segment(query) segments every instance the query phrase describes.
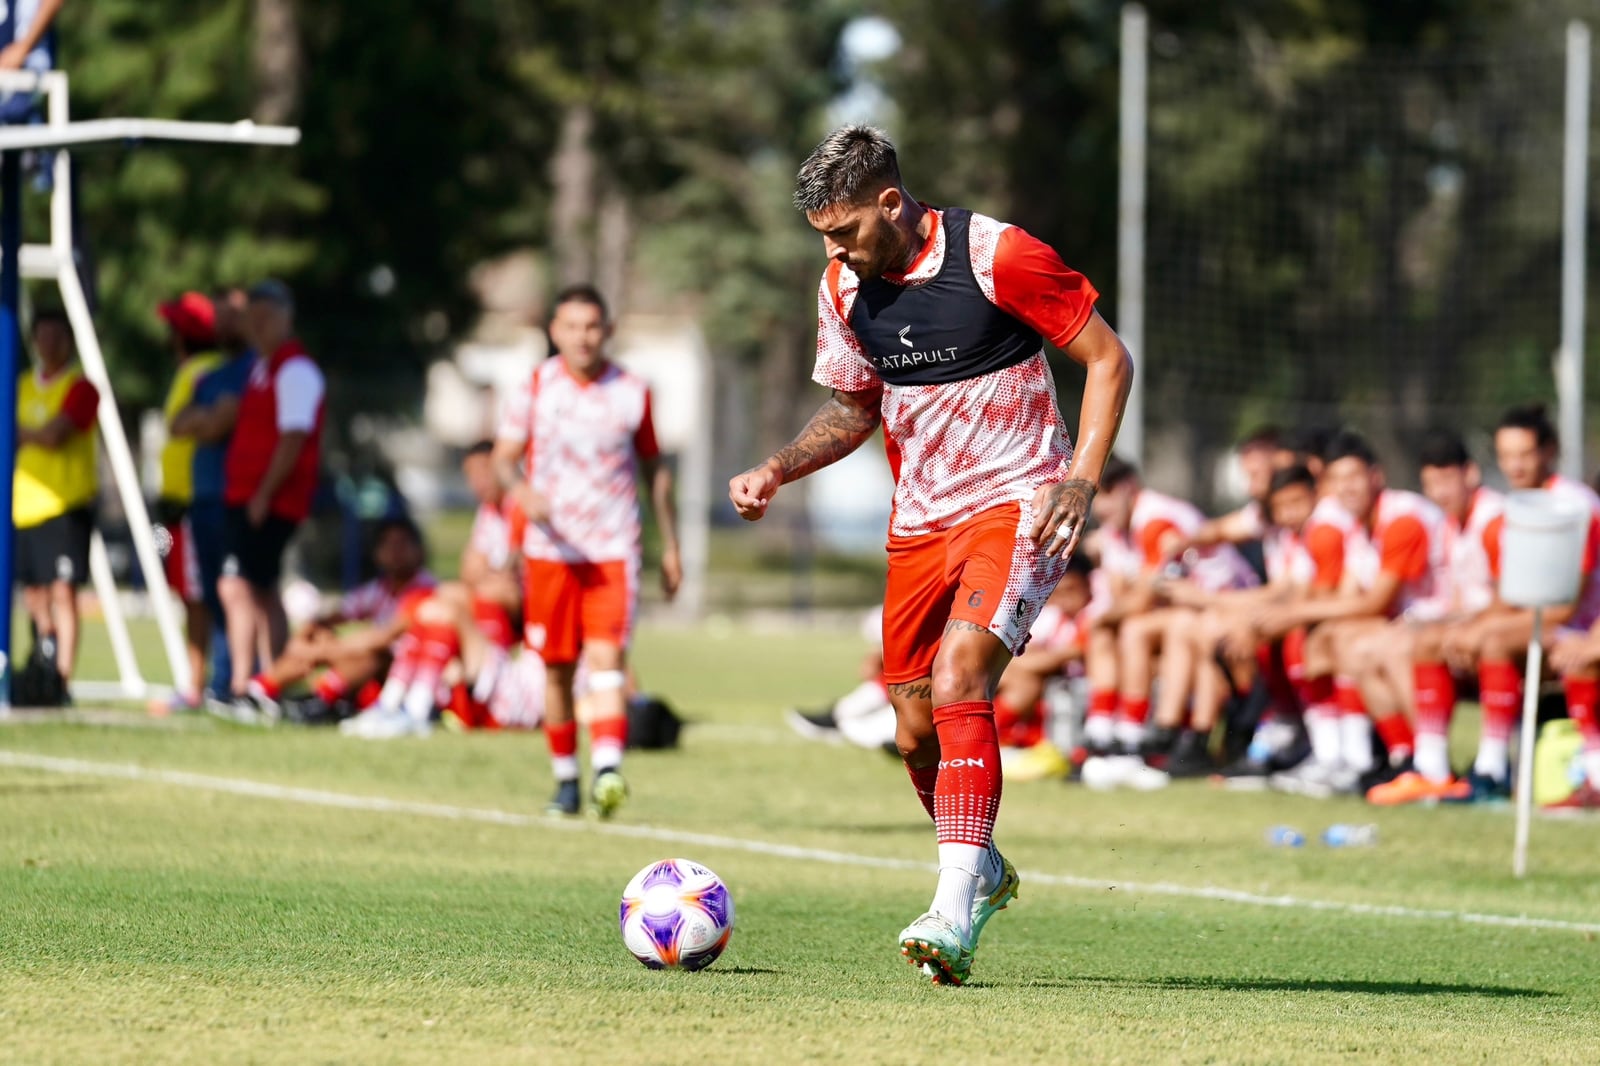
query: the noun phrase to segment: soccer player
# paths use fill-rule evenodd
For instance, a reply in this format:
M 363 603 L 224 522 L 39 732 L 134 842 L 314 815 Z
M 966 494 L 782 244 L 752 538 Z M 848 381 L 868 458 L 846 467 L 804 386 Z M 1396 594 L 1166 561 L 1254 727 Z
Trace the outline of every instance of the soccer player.
M 1387 488 L 1384 473 L 1367 441 L 1352 431 L 1336 435 L 1325 454 L 1324 483 L 1329 492 L 1358 523 L 1346 538 L 1344 571 L 1338 595 L 1267 608 L 1257 619 L 1258 630 L 1272 637 L 1302 627 L 1311 627 L 1305 643 L 1303 686 L 1306 725 L 1312 747 L 1311 760 L 1272 779 L 1276 786 L 1317 796 L 1356 790 L 1362 775 L 1374 770 L 1369 716 L 1354 675 L 1356 643 L 1382 629 L 1394 617 L 1438 619 L 1449 597 L 1444 514 L 1419 494 Z M 1412 750 L 1411 730 L 1404 714 L 1393 713 L 1375 724 L 1392 755 Z
M 1448 728 L 1451 706 L 1440 706 L 1435 671 L 1444 671 L 1449 692 L 1454 692 L 1447 665 L 1434 662 L 1449 630 L 1480 616 L 1496 599 L 1490 559 L 1497 549 L 1492 536 L 1504 506 L 1501 494 L 1481 485 L 1481 473 L 1458 434 L 1442 430 L 1430 435 L 1423 444 L 1420 455 L 1422 493 L 1442 509 L 1447 520 L 1450 603 L 1447 615 L 1437 622 L 1399 622 L 1366 647 L 1366 661 L 1354 672 L 1371 716 L 1379 720 L 1396 711 L 1411 713 L 1416 741 L 1411 768 L 1367 790 L 1367 800 L 1376 805 L 1400 805 L 1443 798 L 1456 784 L 1448 759 Z M 1419 675 L 1413 665 L 1419 660 L 1434 664 Z
M 646 382 L 607 359 L 603 351 L 613 329 L 602 296 L 590 285 L 565 288 L 555 298 L 548 332 L 555 356 L 542 363 L 501 412 L 494 459 L 498 475 L 510 498 L 526 517 L 525 641 L 547 666 L 546 733 L 557 785 L 549 813 L 575 816 L 581 808 L 573 684 L 581 652 L 595 712 L 590 725 L 593 810 L 608 818 L 627 797 L 626 784 L 619 770 L 627 735 L 625 656 L 633 624 L 642 554 L 637 478 L 644 473 L 662 540 L 661 577 L 664 594 L 674 596 L 682 577 L 670 469 L 661 462 Z
M 980 929 L 1017 892 L 1017 873 L 993 846 L 992 833 L 1002 791 L 993 702 L 996 679 L 1011 657 L 1023 651 L 1031 624 L 1060 577 L 1078 540 L 1118 428 L 1132 376 L 1132 357 L 1093 308 L 1097 291 L 1045 244 L 1017 228 L 964 209 L 937 209 L 914 200 L 902 181 L 894 147 L 879 129 L 846 125 L 824 138 L 799 169 L 795 201 L 822 239 L 829 262 L 820 284 L 818 354 L 813 377 L 833 393 L 789 446 L 730 481 L 729 497 L 742 518 L 758 521 L 782 486 L 842 459 L 883 427 L 896 485 L 889 535 L 883 642 L 886 675 L 898 720 L 897 743 L 917 793 L 937 832 L 940 871 L 932 905 L 899 934 L 900 951 L 941 984 L 966 980 Z M 1046 340 L 1088 369 L 1077 448 L 1072 450 L 1042 346 Z
M 1426 648 L 1419 640 L 1414 674 L 1419 722 L 1435 718 L 1437 732 L 1446 733 L 1455 702 L 1454 674 L 1476 671 L 1482 712 L 1478 748 L 1470 772 L 1444 789 L 1440 798 L 1448 802 L 1492 802 L 1510 797 L 1509 744 L 1521 716 L 1522 670 L 1519 664 L 1533 635 L 1533 611 L 1509 606 L 1498 600 L 1470 622 L 1448 628 L 1441 640 Z M 1595 566 L 1600 543 L 1600 496 L 1583 483 L 1556 474 L 1559 451 L 1557 434 L 1542 405 L 1527 405 L 1506 411 L 1495 430 L 1494 443 L 1497 463 L 1511 490 L 1543 488 L 1586 507 L 1592 516 L 1582 568 L 1583 582 L 1574 603 L 1545 609 L 1543 641 L 1551 642 L 1565 631 L 1582 633 L 1600 621 L 1600 571 Z M 1492 578 L 1497 579 L 1503 515 L 1493 520 L 1486 534 Z M 1568 693 L 1569 705 L 1582 704 L 1587 696 L 1582 677 L 1575 674 Z

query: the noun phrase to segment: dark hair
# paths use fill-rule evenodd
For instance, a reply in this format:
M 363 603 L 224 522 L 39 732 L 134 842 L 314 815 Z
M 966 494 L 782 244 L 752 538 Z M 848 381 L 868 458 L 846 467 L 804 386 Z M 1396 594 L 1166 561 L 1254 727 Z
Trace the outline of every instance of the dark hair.
M 847 125 L 834 130 L 811 152 L 797 173 L 794 204 L 802 212 L 816 212 L 837 204 L 863 202 L 885 188 L 900 185 L 901 179 L 894 145 L 882 130 L 868 125 Z
M 1296 486 L 1302 486 L 1315 493 L 1317 485 L 1315 477 L 1309 468 L 1301 463 L 1274 471 L 1269 482 L 1268 497 L 1284 489 Z
M 1332 431 L 1325 427 L 1301 427 L 1285 434 L 1279 446 L 1304 457 L 1321 457 L 1333 435 Z
M 409 537 L 419 546 L 424 546 L 423 534 L 414 520 L 404 515 L 396 515 L 380 519 L 373 528 L 371 542 L 374 547 L 392 532 L 402 532 Z
M 1063 576 L 1070 575 L 1077 575 L 1088 581 L 1094 568 L 1092 563 L 1086 555 L 1076 551 L 1068 560 Z
M 1351 430 L 1340 430 L 1325 445 L 1322 455 L 1324 464 L 1329 465 L 1346 458 L 1356 458 L 1368 466 L 1378 466 L 1378 460 L 1375 453 L 1365 438 Z
M 1284 446 L 1284 433 L 1277 425 L 1266 424 L 1257 427 L 1240 439 L 1236 446 L 1237 451 L 1245 451 L 1258 448 L 1278 449 Z
M 30 326 L 30 332 L 43 324 L 52 323 L 59 324 L 71 333 L 72 329 L 70 319 L 64 310 L 59 308 L 46 308 L 36 310 L 33 315 Z
M 495 441 L 491 439 L 481 439 L 470 446 L 466 451 L 464 458 L 468 458 L 483 455 L 491 455 L 495 447 Z
M 1456 432 L 1445 429 L 1433 429 L 1424 437 L 1419 452 L 1419 467 L 1424 468 L 1463 467 L 1472 462 L 1472 458 L 1461 436 Z
M 557 292 L 550 305 L 552 322 L 558 308 L 569 303 L 578 303 L 590 305 L 598 309 L 605 320 L 609 320 L 609 311 L 605 300 L 595 285 L 584 283 L 580 283 L 567 286 Z
M 1505 429 L 1518 429 L 1534 432 L 1537 444 L 1541 448 L 1553 446 L 1557 443 L 1557 433 L 1548 415 L 1545 405 L 1541 403 L 1531 403 L 1511 408 L 1505 412 L 1496 426 L 1496 432 Z
M 1100 488 L 1105 492 L 1116 488 L 1127 481 L 1138 477 L 1138 470 L 1135 465 L 1113 454 L 1107 461 L 1100 479 Z

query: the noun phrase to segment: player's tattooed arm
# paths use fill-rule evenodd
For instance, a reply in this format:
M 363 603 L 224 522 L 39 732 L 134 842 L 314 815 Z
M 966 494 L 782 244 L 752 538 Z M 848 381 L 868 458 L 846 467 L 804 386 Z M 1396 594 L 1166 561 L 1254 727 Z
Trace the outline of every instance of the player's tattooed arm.
M 873 389 L 862 392 L 844 392 L 836 390 L 811 418 L 807 425 L 791 443 L 778 451 L 771 460 L 781 471 L 784 483 L 796 480 L 842 459 L 871 437 L 881 422 L 881 390 Z
M 1043 485 L 1036 491 L 1033 502 L 1034 512 L 1032 535 L 1035 543 L 1043 547 L 1047 555 L 1070 554 L 1075 548 L 1089 515 L 1090 506 L 1097 491 L 1096 484 L 1084 478 L 1073 478 L 1063 482 Z
M 872 436 L 881 421 L 881 388 L 858 392 L 835 391 L 792 442 L 766 461 L 730 480 L 729 496 L 740 516 L 749 521 L 760 520 L 780 486 L 841 460 Z

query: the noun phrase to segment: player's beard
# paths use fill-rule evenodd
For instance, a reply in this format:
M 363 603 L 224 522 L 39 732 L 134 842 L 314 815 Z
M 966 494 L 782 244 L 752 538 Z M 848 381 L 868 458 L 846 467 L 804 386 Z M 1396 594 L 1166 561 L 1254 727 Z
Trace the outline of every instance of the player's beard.
M 859 265 L 851 264 L 852 269 L 860 280 L 873 280 L 888 272 L 903 273 L 911 264 L 919 247 L 911 236 L 902 232 L 900 228 L 891 224 L 883 241 L 872 257 Z

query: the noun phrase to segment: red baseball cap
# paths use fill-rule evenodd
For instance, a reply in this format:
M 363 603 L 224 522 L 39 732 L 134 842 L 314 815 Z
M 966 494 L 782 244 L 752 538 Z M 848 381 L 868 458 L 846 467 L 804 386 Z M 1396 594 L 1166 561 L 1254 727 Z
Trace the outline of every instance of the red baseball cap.
M 191 345 L 201 347 L 215 345 L 215 309 L 211 299 L 200 293 L 191 291 L 184 293 L 176 299 L 160 303 L 157 308 L 157 314 Z

